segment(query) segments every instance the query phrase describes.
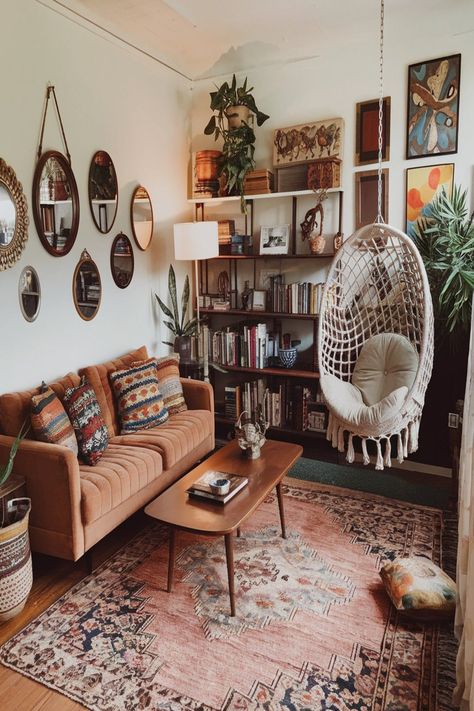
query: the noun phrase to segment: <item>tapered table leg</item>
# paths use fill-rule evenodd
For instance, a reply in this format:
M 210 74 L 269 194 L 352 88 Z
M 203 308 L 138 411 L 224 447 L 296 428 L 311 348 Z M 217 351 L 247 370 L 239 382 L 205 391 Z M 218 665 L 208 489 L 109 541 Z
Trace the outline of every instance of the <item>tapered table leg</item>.
M 167 591 L 171 592 L 173 588 L 174 578 L 175 551 L 176 545 L 176 528 L 171 524 L 169 534 L 169 549 L 168 572 L 168 582 Z
M 235 601 L 234 578 L 234 568 L 233 545 L 233 537 L 232 533 L 225 535 L 226 558 L 227 562 L 228 579 L 228 583 L 230 600 L 231 616 L 235 616 Z
M 282 487 L 281 482 L 276 485 L 280 517 L 282 533 L 282 537 L 285 539 L 287 538 L 286 533 L 285 519 L 283 499 Z
M 239 526 L 236 531 L 236 533 L 237 537 L 241 537 L 241 530 Z

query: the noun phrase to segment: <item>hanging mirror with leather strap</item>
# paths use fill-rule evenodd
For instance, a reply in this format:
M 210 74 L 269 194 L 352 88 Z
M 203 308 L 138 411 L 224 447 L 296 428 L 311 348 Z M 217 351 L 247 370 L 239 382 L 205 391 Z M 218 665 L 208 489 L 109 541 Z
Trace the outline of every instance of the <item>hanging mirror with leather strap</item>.
M 48 86 L 42 122 L 39 146 L 37 155 L 38 159 L 33 179 L 33 191 L 32 196 L 34 221 L 40 240 L 47 251 L 54 256 L 64 256 L 71 250 L 77 235 L 79 223 L 79 196 L 76 182 L 71 165 L 71 158 L 57 101 L 54 86 Z M 52 95 L 66 155 L 54 150 L 50 150 L 43 153 L 43 138 L 49 102 Z

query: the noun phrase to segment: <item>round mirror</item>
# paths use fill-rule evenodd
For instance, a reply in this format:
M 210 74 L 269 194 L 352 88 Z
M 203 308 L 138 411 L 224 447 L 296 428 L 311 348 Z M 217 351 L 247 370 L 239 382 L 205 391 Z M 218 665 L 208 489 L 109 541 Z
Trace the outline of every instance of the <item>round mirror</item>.
M 0 158 L 0 270 L 10 267 L 18 260 L 25 245 L 28 236 L 27 229 L 29 221 L 26 201 L 21 184 L 17 180 L 14 170 Z
M 118 186 L 115 168 L 110 155 L 105 151 L 100 150 L 95 153 L 92 159 L 89 172 L 89 202 L 94 222 L 99 231 L 104 234 L 108 233 L 111 229 L 115 220 L 118 204 Z
M 33 180 L 33 211 L 35 224 L 38 234 L 43 245 L 49 253 L 55 256 L 64 256 L 70 251 L 76 239 L 79 222 L 79 198 L 76 182 L 70 164 L 64 155 L 56 151 L 48 151 L 41 156 L 36 167 Z
M 126 288 L 130 283 L 132 279 L 134 270 L 134 257 L 131 243 L 128 237 L 123 233 L 119 233 L 114 239 L 111 250 L 111 269 L 113 278 L 116 285 L 120 288 Z
M 34 321 L 39 313 L 41 296 L 40 284 L 38 275 L 35 269 L 31 266 L 27 266 L 21 272 L 19 280 L 19 292 L 20 308 L 25 319 L 30 322 Z
M 86 250 L 84 250 L 74 272 L 73 283 L 73 297 L 76 308 L 80 316 L 85 320 L 92 320 L 96 315 L 100 305 L 101 299 L 101 280 L 97 266 Z
M 132 197 L 131 208 L 131 220 L 133 235 L 138 247 L 142 250 L 146 250 L 150 244 L 153 234 L 153 212 L 151 200 L 147 190 L 143 186 L 139 186 L 135 190 Z

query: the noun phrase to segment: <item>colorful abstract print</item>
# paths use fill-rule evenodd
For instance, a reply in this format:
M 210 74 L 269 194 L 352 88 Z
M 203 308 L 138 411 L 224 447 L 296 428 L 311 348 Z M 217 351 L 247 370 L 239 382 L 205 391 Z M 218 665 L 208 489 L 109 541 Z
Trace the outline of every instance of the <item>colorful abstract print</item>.
M 409 66 L 408 126 L 407 131 L 407 158 L 419 157 L 429 155 L 455 153 L 457 148 L 460 72 L 461 54 L 419 63 Z
M 80 386 L 66 390 L 64 398 L 64 405 L 76 434 L 80 458 L 87 464 L 93 466 L 99 461 L 108 445 L 108 431 L 101 414 L 101 410 L 94 391 L 84 377 Z
M 32 397 L 31 404 L 31 424 L 36 439 L 43 442 L 65 446 L 72 450 L 77 457 L 78 453 L 78 447 L 76 437 L 73 428 L 65 410 L 59 399 L 49 387 L 44 386 L 43 391 L 39 394 Z
M 135 363 L 129 368 L 116 371 L 110 374 L 110 382 L 116 399 L 121 425 L 121 433 L 126 434 L 140 430 L 153 428 L 166 422 L 169 416 L 159 385 L 156 364 L 156 359 L 149 359 L 142 362 Z

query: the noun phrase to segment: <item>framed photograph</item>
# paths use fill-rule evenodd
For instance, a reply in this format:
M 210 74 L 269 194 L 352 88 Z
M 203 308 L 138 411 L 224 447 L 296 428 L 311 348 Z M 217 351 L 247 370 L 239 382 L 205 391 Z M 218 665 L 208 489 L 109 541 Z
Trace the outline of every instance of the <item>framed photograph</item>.
M 272 278 L 273 278 L 281 274 L 280 270 L 276 269 L 263 269 L 259 271 L 258 285 L 260 290 L 266 291 L 270 289 L 272 282 Z
M 379 112 L 379 100 L 376 99 L 368 101 L 356 103 L 356 144 L 355 165 L 363 165 L 378 162 L 378 134 Z M 390 97 L 383 97 L 382 145 L 382 161 L 388 161 L 390 158 L 390 133 L 391 101 Z
M 355 230 L 375 221 L 377 217 L 378 207 L 378 170 L 371 170 L 369 171 L 360 171 L 355 174 Z M 388 223 L 388 211 L 389 173 L 388 169 L 382 169 L 382 216 L 384 221 Z
M 283 254 L 288 254 L 290 241 L 290 227 L 289 223 L 284 225 L 270 226 L 262 226 L 260 236 L 260 255 Z
M 344 123 L 342 118 L 327 119 L 275 130 L 273 145 L 273 165 L 277 167 L 305 162 L 323 158 L 342 158 Z
M 406 154 L 407 159 L 433 155 L 442 155 L 456 153 L 458 148 L 459 95 L 460 81 L 461 55 L 458 54 L 421 62 L 409 66 L 408 71 L 407 145 Z
M 433 199 L 443 188 L 449 196 L 451 196 L 454 182 L 454 163 L 443 164 L 410 168 L 406 170 L 406 234 L 413 238 L 417 221 L 421 218 L 429 218 Z
M 253 290 L 251 297 L 251 310 L 263 311 L 267 310 L 266 309 L 266 300 L 267 292 L 262 290 Z

